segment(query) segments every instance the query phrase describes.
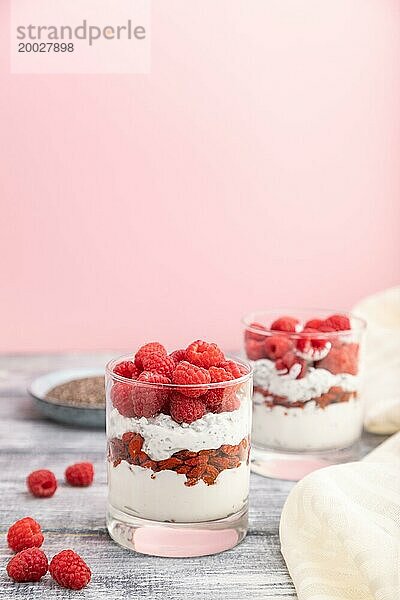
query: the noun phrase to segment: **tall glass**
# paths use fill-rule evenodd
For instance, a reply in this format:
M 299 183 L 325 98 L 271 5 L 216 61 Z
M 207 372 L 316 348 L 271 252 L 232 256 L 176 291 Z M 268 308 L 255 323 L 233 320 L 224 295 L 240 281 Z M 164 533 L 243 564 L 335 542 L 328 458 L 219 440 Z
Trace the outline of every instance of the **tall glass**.
M 284 479 L 297 480 L 312 470 L 338 462 L 357 459 L 355 443 L 360 437 L 363 425 L 364 403 L 359 394 L 360 380 L 360 351 L 365 324 L 363 320 L 349 314 L 340 314 L 350 321 L 351 329 L 318 331 L 312 328 L 302 332 L 303 325 L 308 322 L 317 326 L 320 321 L 324 322 L 333 311 L 313 310 L 281 309 L 252 313 L 244 318 L 244 348 L 247 359 L 252 363 L 254 371 L 252 450 L 252 470 L 266 476 Z M 299 316 L 298 331 L 289 332 L 271 329 L 271 324 L 284 313 Z
M 108 461 L 108 506 L 107 525 L 111 537 L 123 546 L 142 553 L 163 556 L 196 556 L 216 553 L 233 547 L 245 537 L 247 530 L 249 475 L 249 450 L 251 423 L 252 370 L 248 363 L 234 359 L 243 374 L 232 381 L 199 385 L 183 385 L 143 383 L 122 377 L 113 372 L 116 364 L 131 357 L 122 357 L 107 364 L 106 375 Z M 169 403 L 178 396 L 188 411 L 192 403 L 201 402 L 207 407 L 218 406 L 213 413 L 208 408 L 203 416 L 190 423 L 174 420 L 169 413 Z

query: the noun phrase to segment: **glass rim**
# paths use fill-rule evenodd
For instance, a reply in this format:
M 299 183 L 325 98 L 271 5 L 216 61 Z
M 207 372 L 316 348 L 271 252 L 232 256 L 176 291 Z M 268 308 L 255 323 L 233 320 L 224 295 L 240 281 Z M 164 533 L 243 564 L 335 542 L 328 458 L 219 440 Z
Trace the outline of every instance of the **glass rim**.
M 338 311 L 338 309 L 314 308 L 313 307 L 303 308 L 290 306 L 292 307 L 281 307 L 255 311 L 249 313 L 242 317 L 241 321 L 247 331 L 260 335 L 281 335 L 296 339 L 308 338 L 312 335 L 313 338 L 320 339 L 324 339 L 346 335 L 347 336 L 354 334 L 360 334 L 364 332 L 367 326 L 366 320 L 348 311 Z M 259 329 L 254 327 L 250 327 L 250 323 L 257 321 L 257 315 L 264 315 L 270 313 L 275 313 L 285 315 L 296 314 L 296 311 L 302 312 L 319 313 L 339 314 L 347 317 L 358 326 L 349 329 L 337 330 L 329 332 L 292 332 L 273 330 L 269 328 L 263 329 Z
M 180 389 L 203 389 L 206 391 L 210 389 L 216 389 L 230 387 L 235 385 L 239 385 L 248 381 L 252 377 L 254 369 L 249 361 L 241 359 L 236 356 L 227 355 L 225 360 L 230 360 L 246 368 L 248 372 L 239 378 L 227 381 L 210 383 L 195 384 L 156 383 L 139 381 L 124 377 L 113 372 L 113 370 L 117 364 L 126 360 L 132 361 L 132 354 L 117 357 L 111 360 L 106 364 L 105 371 L 106 375 L 116 381 L 136 386 L 152 388 L 171 389 L 179 390 Z

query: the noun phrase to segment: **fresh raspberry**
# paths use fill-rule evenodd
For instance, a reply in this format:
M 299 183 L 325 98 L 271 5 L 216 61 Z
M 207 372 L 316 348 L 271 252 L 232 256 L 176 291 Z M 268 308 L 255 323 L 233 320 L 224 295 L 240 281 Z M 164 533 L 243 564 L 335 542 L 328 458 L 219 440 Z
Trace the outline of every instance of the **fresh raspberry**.
M 213 383 L 220 382 L 229 381 L 234 379 L 233 375 L 228 371 L 223 368 L 217 367 L 210 367 L 209 370 L 210 375 L 212 384 Z
M 140 385 L 141 383 L 164 384 L 172 383 L 170 379 L 162 374 L 143 371 L 138 379 L 138 385 L 134 386 L 132 396 L 134 416 L 139 418 L 144 417 L 149 418 L 154 416 L 163 410 L 168 399 L 169 391 L 161 386 L 156 386 Z
M 146 370 L 141 373 L 138 379 L 138 382 L 153 383 L 163 384 L 167 384 L 171 383 L 171 379 L 168 377 L 160 373 L 156 372 L 151 372 Z
M 204 368 L 191 364 L 186 361 L 182 361 L 176 366 L 172 377 L 173 383 L 180 385 L 200 385 L 210 383 L 211 379 L 210 373 Z M 198 397 L 204 393 L 204 389 L 189 389 L 181 388 L 180 391 L 183 395 L 190 397 Z
M 177 365 L 180 361 L 186 360 L 186 349 L 179 349 L 177 350 L 176 350 L 169 355 L 174 361 Z
M 155 353 L 144 355 L 142 361 L 145 371 L 146 371 L 163 375 L 169 378 L 171 378 L 173 372 L 176 366 L 174 359 L 169 356 Z
M 51 471 L 42 469 L 44 470 L 37 470 L 29 474 L 26 481 L 28 489 L 34 496 L 39 497 L 49 497 L 53 496 L 57 488 L 57 481 L 55 475 Z
M 140 371 L 132 361 L 123 361 L 116 366 L 113 371 L 116 374 L 123 377 L 131 379 L 137 379 L 140 373 Z
M 236 390 L 237 386 L 228 386 L 224 388 L 220 388 L 210 389 L 203 398 L 206 406 L 207 411 L 215 413 L 230 412 L 239 408 L 240 402 L 236 395 Z
M 304 377 L 307 371 L 307 364 L 305 360 L 297 357 L 293 352 L 290 351 L 281 358 L 277 359 L 275 366 L 278 371 L 284 371 L 283 375 L 284 374 L 288 373 L 294 365 L 298 365 L 299 371 L 295 379 L 300 379 Z
M 288 332 L 296 332 L 297 330 L 296 326 L 297 326 L 301 323 L 298 319 L 288 316 L 283 316 L 273 322 L 271 326 L 271 330 L 283 331 Z
M 234 386 L 225 389 L 225 393 L 224 394 L 219 412 L 232 412 L 240 407 L 240 401 L 237 396 L 234 389 L 236 387 Z
M 94 468 L 92 463 L 87 462 L 83 462 L 74 464 L 68 467 L 65 472 L 65 479 L 71 486 L 84 487 L 90 486 L 92 484 L 94 476 Z
M 27 548 L 36 547 L 40 547 L 44 540 L 40 525 L 32 517 L 26 517 L 15 522 L 9 529 L 7 535 L 7 541 L 10 548 L 14 551 L 18 552 Z
M 228 360 L 220 364 L 220 367 L 232 374 L 233 378 L 239 378 L 246 374 L 247 373 L 247 369 L 242 365 L 241 364 L 231 360 Z
M 325 322 L 321 319 L 316 318 L 310 320 L 305 323 L 304 328 L 305 329 L 311 328 L 312 329 L 319 330 L 320 326 L 322 326 L 324 323 Z
M 287 337 L 282 335 L 275 335 L 266 338 L 264 343 L 266 356 L 268 359 L 275 360 L 284 356 L 287 352 L 291 350 L 293 346 L 293 342 Z
M 21 551 L 14 556 L 8 563 L 6 569 L 10 578 L 17 582 L 34 582 L 38 581 L 47 573 L 48 567 L 48 561 L 46 556 L 43 551 L 35 547 L 33 547 Z
M 90 582 L 91 576 L 91 571 L 88 566 L 78 554 L 71 550 L 64 550 L 54 556 L 50 563 L 49 570 L 51 575 L 56 582 L 63 587 L 76 590 L 82 589 L 84 587 Z
M 348 317 L 344 315 L 336 314 L 338 315 L 333 315 L 329 317 L 325 320 L 325 325 L 331 327 L 337 331 L 346 331 L 351 329 L 351 325 L 350 321 Z
M 334 374 L 347 373 L 354 375 L 357 375 L 358 371 L 359 345 L 354 343 L 335 344 L 331 349 L 328 355 L 320 361 L 316 363 L 317 368 L 323 368 Z
M 179 423 L 191 423 L 201 418 L 205 414 L 206 410 L 204 403 L 200 399 L 194 398 L 189 398 L 179 393 L 175 393 L 171 399 L 170 406 L 170 412 L 172 419 Z
M 217 366 L 222 362 L 226 360 L 223 353 L 215 343 L 208 343 L 201 340 L 197 340 L 188 346 L 186 350 L 186 360 L 194 365 L 207 369 L 212 366 Z
M 166 349 L 160 343 L 156 342 L 150 342 L 140 347 L 136 354 L 134 358 L 135 365 L 140 371 L 143 370 L 143 358 L 147 355 L 156 353 L 163 355 L 167 355 Z
M 262 341 L 265 339 L 265 335 L 261 333 L 262 334 L 258 334 L 254 332 L 247 329 L 245 331 L 245 340 L 249 340 Z M 253 329 L 258 329 L 261 331 L 266 331 L 266 327 L 263 325 L 257 322 L 253 322 L 247 327 L 249 327 Z
M 305 328 L 302 332 L 302 336 L 296 340 L 296 354 L 307 361 L 318 361 L 324 358 L 329 353 L 332 346 L 332 341 L 326 336 L 322 337 L 314 337 L 322 332 L 312 328 Z
M 119 382 L 115 382 L 112 387 L 110 395 L 112 404 L 118 411 L 122 416 L 127 417 L 134 417 L 135 415 L 133 404 L 133 388 L 134 386 L 127 383 Z
M 265 341 L 265 335 L 262 341 L 257 341 L 253 339 L 249 339 L 245 341 L 245 347 L 246 355 L 249 360 L 255 361 L 266 357 L 264 339 Z

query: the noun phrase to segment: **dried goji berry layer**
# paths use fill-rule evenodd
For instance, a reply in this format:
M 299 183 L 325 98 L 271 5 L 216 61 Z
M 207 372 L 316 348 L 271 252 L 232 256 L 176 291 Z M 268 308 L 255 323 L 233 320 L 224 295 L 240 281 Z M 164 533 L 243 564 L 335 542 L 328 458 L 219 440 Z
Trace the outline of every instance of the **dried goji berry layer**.
M 205 449 L 198 452 L 183 450 L 176 452 L 169 458 L 157 461 L 152 460 L 142 449 L 144 438 L 139 434 L 131 432 L 125 432 L 121 438 L 111 438 L 108 443 L 108 460 L 116 467 L 124 460 L 130 464 L 150 469 L 155 473 L 165 470 L 171 470 L 186 476 L 185 486 L 192 486 L 202 480 L 208 485 L 213 485 L 221 472 L 226 469 L 231 469 L 239 467 L 242 461 L 249 462 L 249 452 L 250 448 L 248 438 L 243 438 L 239 445 L 223 445 L 217 449 Z
M 331 404 L 347 402 L 352 399 L 357 397 L 357 392 L 354 391 L 350 392 L 345 391 L 339 386 L 333 386 L 324 394 L 318 397 L 305 401 L 300 401 L 290 402 L 287 398 L 271 394 L 269 391 L 255 385 L 254 389 L 254 393 L 262 394 L 266 399 L 265 402 L 266 406 L 271 407 L 278 405 L 288 408 L 304 408 L 308 402 L 315 402 L 321 409 Z

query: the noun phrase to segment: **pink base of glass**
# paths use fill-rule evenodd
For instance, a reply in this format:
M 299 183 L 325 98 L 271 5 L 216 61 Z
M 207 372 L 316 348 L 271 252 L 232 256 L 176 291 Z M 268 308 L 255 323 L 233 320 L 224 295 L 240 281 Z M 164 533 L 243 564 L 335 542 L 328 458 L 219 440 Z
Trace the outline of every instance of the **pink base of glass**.
M 243 540 L 247 532 L 248 520 L 248 513 L 247 506 L 240 512 L 220 520 L 198 523 L 178 523 L 158 522 L 137 518 L 120 511 L 109 505 L 107 516 L 107 526 L 109 533 L 113 540 L 122 546 L 143 554 L 165 557 L 190 557 L 208 555 L 219 553 L 234 547 Z
M 360 444 L 357 442 L 351 446 L 343 449 L 320 452 L 286 452 L 269 449 L 267 450 L 252 446 L 251 455 L 251 469 L 253 472 L 266 477 L 277 479 L 293 481 L 297 481 L 314 471 L 331 465 L 360 460 Z

